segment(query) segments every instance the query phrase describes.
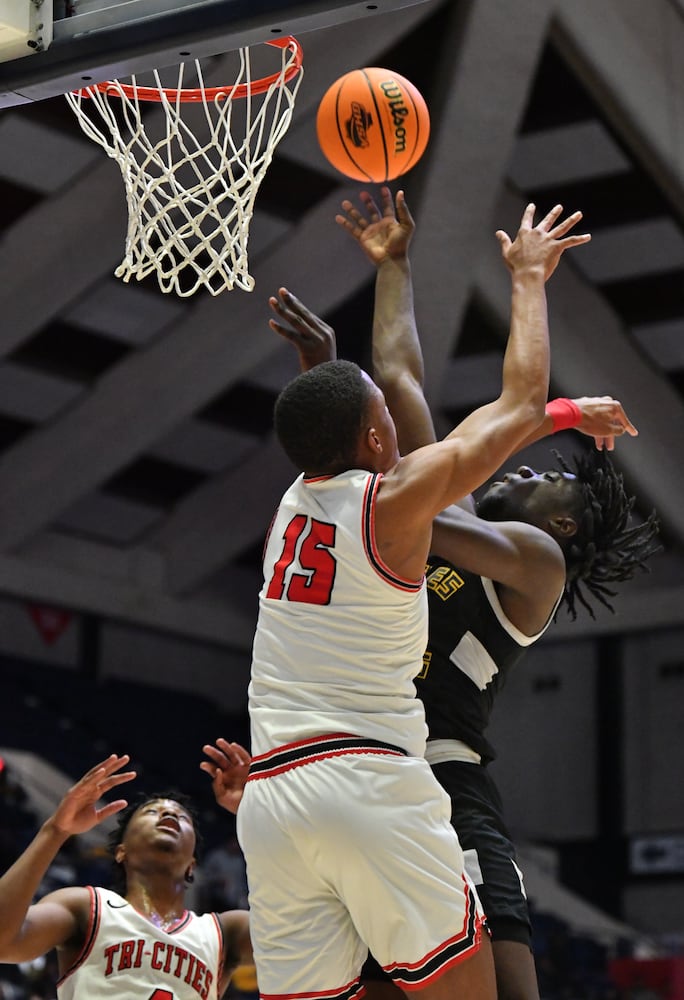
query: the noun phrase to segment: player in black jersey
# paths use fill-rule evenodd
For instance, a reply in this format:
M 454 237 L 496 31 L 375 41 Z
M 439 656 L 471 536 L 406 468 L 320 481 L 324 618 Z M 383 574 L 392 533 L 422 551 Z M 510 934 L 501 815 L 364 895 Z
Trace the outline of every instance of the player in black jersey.
M 452 802 L 452 817 L 487 915 L 493 942 L 499 1000 L 539 1000 L 528 909 L 513 843 L 504 822 L 500 795 L 486 767 L 496 754 L 485 735 L 494 700 L 509 670 L 547 627 L 562 601 L 574 618 L 578 601 L 592 614 L 592 597 L 610 608 L 611 586 L 630 578 L 658 548 L 656 515 L 636 527 L 629 523 L 633 504 L 607 455 L 617 435 L 637 433 L 618 401 L 605 397 L 552 401 L 542 424 L 519 448 L 552 432 L 572 426 L 595 438 L 596 450 L 578 460 L 572 470 L 558 457 L 561 469 L 538 473 L 524 465 L 491 486 L 475 509 L 472 499 L 443 513 L 435 523 L 431 553 L 426 570 L 430 619 L 429 640 L 416 690 L 424 703 L 430 736 L 426 755 Z M 395 420 L 402 454 L 436 440 L 433 422 L 423 394 L 423 360 L 414 320 L 408 247 L 415 227 L 401 191 L 394 202 L 388 189 L 383 188 L 381 211 L 368 193 L 361 194 L 365 213 L 346 201 L 336 221 L 356 239 L 377 269 L 373 345 L 374 374 Z M 388 983 L 370 982 L 373 997 L 391 988 Z M 375 978 L 369 966 L 366 980 Z

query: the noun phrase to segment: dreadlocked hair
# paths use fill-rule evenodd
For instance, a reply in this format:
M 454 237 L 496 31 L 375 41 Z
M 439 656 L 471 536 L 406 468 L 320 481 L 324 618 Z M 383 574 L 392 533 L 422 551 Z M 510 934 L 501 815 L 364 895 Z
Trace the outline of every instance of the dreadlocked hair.
M 110 881 L 110 887 L 121 896 L 125 895 L 126 889 L 126 873 L 123 865 L 115 860 L 116 847 L 123 841 L 128 826 L 134 814 L 146 804 L 162 800 L 168 800 L 178 803 L 190 816 L 195 834 L 195 856 L 198 860 L 201 858 L 203 842 L 199 827 L 199 816 L 190 797 L 174 789 L 170 789 L 156 793 L 149 794 L 144 792 L 139 792 L 135 799 L 129 802 L 128 806 L 118 814 L 116 826 L 110 832 L 107 839 L 107 849 L 112 862 Z
M 575 621 L 577 601 L 595 618 L 594 612 L 589 602 L 590 595 L 614 613 L 614 609 L 609 599 L 617 594 L 609 585 L 631 579 L 638 570 L 649 572 L 646 561 L 662 547 L 656 539 L 660 524 L 654 510 L 642 524 L 629 526 L 636 497 L 628 496 L 624 487 L 623 476 L 616 471 L 606 451 L 591 450 L 574 459 L 574 469 L 568 465 L 557 450 L 552 452 L 563 472 L 576 476 L 582 492 L 582 508 L 579 512 L 577 533 L 564 550 L 566 562 L 566 583 L 564 598 L 567 610 Z

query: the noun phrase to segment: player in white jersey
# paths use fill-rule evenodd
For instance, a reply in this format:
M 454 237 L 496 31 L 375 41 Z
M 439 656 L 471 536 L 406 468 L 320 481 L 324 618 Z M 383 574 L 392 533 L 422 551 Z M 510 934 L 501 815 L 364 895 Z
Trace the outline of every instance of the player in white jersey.
M 495 994 L 491 948 L 482 931 L 477 901 L 463 875 L 462 853 L 449 819 L 449 803 L 424 760 L 425 725 L 412 682 L 422 663 L 427 621 L 423 576 L 433 519 L 440 511 L 482 483 L 542 420 L 548 391 L 549 352 L 544 283 L 546 269 L 568 248 L 588 241 L 588 236 L 567 236 L 580 212 L 559 223 L 560 205 L 534 227 L 534 205 L 529 205 L 514 242 L 501 230 L 497 235 L 512 278 L 512 318 L 500 397 L 470 416 L 443 441 L 400 460 L 395 428 L 379 388 L 355 364 L 334 361 L 316 367 L 295 379 L 280 393 L 275 412 L 276 431 L 283 448 L 302 474 L 283 498 L 268 537 L 249 697 L 254 759 L 238 815 L 238 833 L 247 864 L 252 934 L 261 996 L 334 998 L 361 996 L 359 973 L 369 947 L 397 984 L 432 1000 L 461 995 L 473 1000 L 492 1000 Z
M 57 987 L 59 1000 L 133 1000 L 218 1000 L 226 988 L 233 967 L 252 962 L 248 911 L 237 910 L 199 916 L 184 907 L 185 886 L 193 877 L 197 836 L 193 816 L 183 796 L 147 798 L 130 806 L 122 799 L 97 807 L 102 795 L 135 777 L 135 771 L 121 772 L 129 757 L 111 755 L 73 786 L 24 852 L 0 879 L 0 962 L 22 963 L 57 948 L 60 978 Z M 35 903 L 31 902 L 51 862 L 69 836 L 87 831 L 118 811 L 122 815 L 112 835 L 113 858 L 119 870 L 121 893 L 102 888 L 77 886 L 58 889 Z M 214 788 L 219 803 L 229 808 L 229 791 L 221 802 L 221 773 L 214 773 Z

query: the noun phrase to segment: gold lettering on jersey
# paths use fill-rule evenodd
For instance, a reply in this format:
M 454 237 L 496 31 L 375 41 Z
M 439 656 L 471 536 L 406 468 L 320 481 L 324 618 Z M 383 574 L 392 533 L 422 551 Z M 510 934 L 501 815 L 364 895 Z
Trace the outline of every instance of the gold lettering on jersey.
M 426 584 L 428 589 L 432 591 L 444 601 L 448 600 L 455 593 L 464 585 L 464 582 L 453 568 L 446 566 L 440 566 L 427 576 Z
M 130 939 L 104 948 L 105 968 L 105 977 L 115 976 L 117 972 L 140 967 L 146 959 L 153 970 L 162 971 L 182 980 L 192 988 L 202 1000 L 206 1000 L 214 978 L 212 973 L 199 958 L 191 954 L 185 949 L 173 944 L 155 940 L 151 949 L 145 947 L 147 943 L 144 939 Z
M 423 655 L 423 666 L 420 672 L 415 679 L 424 679 L 427 675 L 429 668 L 431 662 L 432 654 L 430 650 L 426 650 Z

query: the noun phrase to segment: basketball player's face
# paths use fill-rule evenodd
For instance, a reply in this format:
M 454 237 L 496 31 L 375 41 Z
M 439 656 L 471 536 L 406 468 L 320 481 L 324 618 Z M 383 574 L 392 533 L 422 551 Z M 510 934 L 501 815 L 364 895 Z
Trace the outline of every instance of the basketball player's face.
M 478 516 L 491 521 L 518 520 L 548 531 L 549 518 L 561 516 L 576 516 L 580 498 L 576 476 L 558 471 L 537 472 L 526 466 L 521 466 L 514 472 L 505 474 L 502 480 L 492 484 L 477 505 Z
M 144 845 L 170 853 L 176 853 L 193 857 L 196 839 L 193 821 L 186 809 L 173 799 L 156 799 L 145 803 L 135 812 L 128 825 L 124 839 L 128 847 L 135 850 L 137 845 Z

